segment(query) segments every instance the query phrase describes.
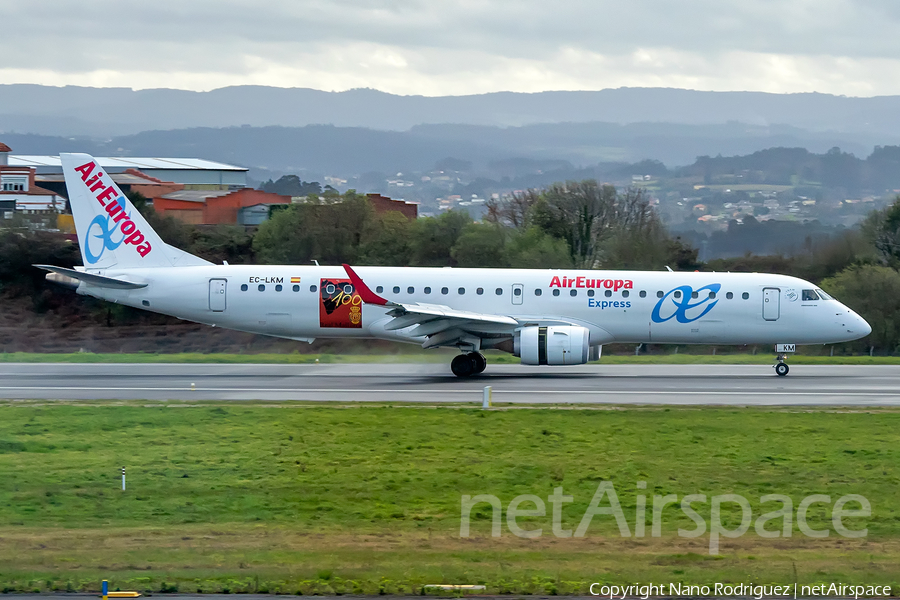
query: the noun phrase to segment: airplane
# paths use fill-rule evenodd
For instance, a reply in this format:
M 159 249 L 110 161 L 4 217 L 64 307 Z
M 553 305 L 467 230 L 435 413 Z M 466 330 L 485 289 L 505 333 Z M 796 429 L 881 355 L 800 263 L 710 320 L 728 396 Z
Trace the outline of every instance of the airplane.
M 856 340 L 869 334 L 872 329 L 862 317 L 808 281 L 784 275 L 756 273 L 590 270 L 553 270 L 263 265 L 217 265 L 165 243 L 92 157 L 85 154 L 60 154 L 84 265 L 71 269 L 50 265 L 34 265 L 50 272 L 46 279 L 74 287 L 79 294 L 204 324 L 312 343 L 317 338 L 368 338 L 420 344 L 424 348 L 455 347 L 461 352 L 451 360 L 451 372 L 460 378 L 481 374 L 488 365 L 482 351 L 492 348 L 514 354 L 526 365 L 578 365 L 599 359 L 603 345 L 612 343 L 776 345 L 776 375 L 785 376 L 790 371 L 785 359 L 798 345 L 827 344 Z

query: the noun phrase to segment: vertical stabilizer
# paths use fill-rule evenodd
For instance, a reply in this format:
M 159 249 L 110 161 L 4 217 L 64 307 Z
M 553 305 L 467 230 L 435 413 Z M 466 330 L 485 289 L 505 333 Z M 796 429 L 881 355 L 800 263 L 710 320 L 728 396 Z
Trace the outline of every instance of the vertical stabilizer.
M 166 267 L 191 264 L 210 264 L 205 261 L 167 245 L 150 226 L 94 158 L 86 154 L 60 154 L 69 198 L 69 204 L 73 215 L 85 268 L 96 269 L 142 267 Z

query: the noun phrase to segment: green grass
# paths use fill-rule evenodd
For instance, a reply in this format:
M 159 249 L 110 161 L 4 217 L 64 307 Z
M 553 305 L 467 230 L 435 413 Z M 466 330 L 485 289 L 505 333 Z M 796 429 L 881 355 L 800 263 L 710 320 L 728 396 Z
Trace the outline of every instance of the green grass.
M 900 556 L 900 412 L 892 410 L 813 410 L 701 408 L 503 409 L 484 411 L 463 407 L 393 406 L 322 406 L 311 404 L 76 403 L 4 402 L 0 408 L 0 590 L 96 590 L 101 578 L 109 578 L 114 589 L 312 593 L 415 593 L 426 583 L 486 583 L 490 593 L 586 593 L 589 582 L 832 581 L 897 582 Z M 851 522 L 870 531 L 865 539 L 808 539 L 794 527 L 793 538 L 764 539 L 752 532 L 738 539 L 723 539 L 720 557 L 707 554 L 708 538 L 680 539 L 675 531 L 694 526 L 679 510 L 663 513 L 662 537 L 650 537 L 649 508 L 646 538 L 621 538 L 612 517 L 597 516 L 584 538 L 555 538 L 550 532 L 550 517 L 520 519 L 523 527 L 544 527 L 542 538 L 518 539 L 504 526 L 501 538 L 491 538 L 489 505 L 473 510 L 472 537 L 459 538 L 461 494 L 494 494 L 506 505 L 518 494 L 548 495 L 559 485 L 575 500 L 563 508 L 564 526 L 575 529 L 600 481 L 613 481 L 629 525 L 633 531 L 638 481 L 647 481 L 647 494 L 742 494 L 750 500 L 755 517 L 776 506 L 760 506 L 760 496 L 776 493 L 790 496 L 796 504 L 808 494 L 862 494 L 872 503 L 872 516 Z M 809 524 L 816 529 L 831 526 L 829 514 L 821 505 L 810 512 Z M 127 465 L 128 491 L 121 492 L 118 468 Z M 738 514 L 725 510 L 725 518 L 732 527 Z
M 448 363 L 457 351 L 442 349 L 431 351 L 420 351 L 401 354 L 284 354 L 264 353 L 260 354 L 184 353 L 161 354 L 141 353 L 126 354 L 122 353 L 63 353 L 57 354 L 35 353 L 0 353 L 0 363 L 158 363 L 289 364 L 337 363 L 345 364 L 368 363 Z M 679 353 L 643 355 L 605 354 L 597 364 L 773 364 L 775 355 L 771 353 L 760 353 L 755 355 L 744 353 L 719 353 L 714 356 L 711 351 L 705 354 L 691 354 Z M 900 356 L 822 356 L 798 354 L 788 357 L 789 364 L 856 365 L 900 365 Z M 508 354 L 488 350 L 487 355 L 490 364 L 519 364 L 520 359 Z

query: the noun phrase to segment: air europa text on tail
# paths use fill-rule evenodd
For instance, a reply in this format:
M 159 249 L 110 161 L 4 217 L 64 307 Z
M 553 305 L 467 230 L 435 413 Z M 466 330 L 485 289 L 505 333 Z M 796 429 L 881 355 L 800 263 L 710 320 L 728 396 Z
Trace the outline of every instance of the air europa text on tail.
M 105 209 L 115 226 L 109 229 L 119 228 L 123 236 L 123 240 L 126 245 L 133 245 L 139 255 L 143 258 L 153 249 L 134 221 L 125 213 L 123 200 L 118 197 L 116 188 L 112 185 L 107 186 L 103 181 L 103 173 L 99 170 L 94 174 L 94 170 L 97 165 L 93 161 L 75 168 L 81 175 L 83 181 L 95 198 Z

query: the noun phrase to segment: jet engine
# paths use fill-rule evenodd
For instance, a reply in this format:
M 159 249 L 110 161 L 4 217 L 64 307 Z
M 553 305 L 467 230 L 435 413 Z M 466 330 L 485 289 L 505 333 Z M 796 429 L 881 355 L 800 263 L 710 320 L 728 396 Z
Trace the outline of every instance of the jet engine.
M 523 328 L 517 332 L 514 341 L 514 355 L 521 357 L 521 364 L 532 365 L 577 365 L 587 363 L 596 352 L 591 351 L 588 328 L 576 326 L 551 326 L 545 327 L 533 326 Z

